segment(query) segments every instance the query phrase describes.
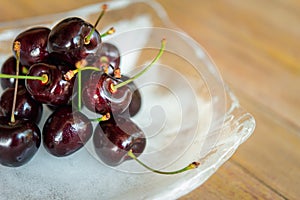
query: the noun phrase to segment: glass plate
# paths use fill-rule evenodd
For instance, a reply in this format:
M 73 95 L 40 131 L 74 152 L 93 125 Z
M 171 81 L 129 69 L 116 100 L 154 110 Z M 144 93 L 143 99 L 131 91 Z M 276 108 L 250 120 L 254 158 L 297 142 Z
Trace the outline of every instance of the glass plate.
M 147 140 L 145 152 L 139 158 L 156 169 L 167 171 L 178 169 L 194 161 L 201 162 L 199 168 L 175 175 L 160 175 L 149 172 L 132 160 L 126 162 L 116 167 L 109 167 L 102 163 L 94 152 L 91 140 L 84 148 L 68 157 L 58 158 L 48 154 L 42 146 L 32 160 L 24 166 L 16 168 L 11 168 L 0 166 L 0 199 L 129 199 L 175 199 L 190 192 L 208 179 L 236 150 L 253 133 L 255 126 L 255 119 L 241 107 L 237 99 L 223 81 L 216 67 L 203 48 L 170 21 L 162 7 L 154 1 L 138 1 L 123 0 L 108 2 L 109 9 L 97 29 L 103 31 L 114 25 L 116 33 L 102 39 L 118 46 L 121 52 L 121 66 L 122 72 L 130 76 L 143 68 L 158 52 L 162 37 L 167 39 L 166 49 L 163 55 L 159 60 L 146 74 L 135 81 L 142 95 L 142 107 L 140 111 L 133 119 L 145 133 Z M 0 58 L 1 64 L 11 53 L 12 41 L 18 33 L 30 27 L 41 25 L 51 27 L 63 18 L 77 15 L 93 24 L 101 8 L 101 3 L 62 13 L 4 23 L 0 23 Z M 44 105 L 44 116 L 39 125 L 42 129 L 45 120 L 51 112 Z

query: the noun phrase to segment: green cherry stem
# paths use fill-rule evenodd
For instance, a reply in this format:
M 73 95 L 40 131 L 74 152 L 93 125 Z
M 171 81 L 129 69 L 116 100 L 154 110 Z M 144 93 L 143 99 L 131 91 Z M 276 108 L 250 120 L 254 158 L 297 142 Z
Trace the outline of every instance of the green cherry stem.
M 69 70 L 64 76 L 65 80 L 70 80 L 77 74 L 82 71 L 89 70 L 98 71 L 102 71 L 99 68 L 91 66 L 87 66 L 83 67 L 80 67 L 74 70 Z
M 81 71 L 88 70 L 101 71 L 99 68 L 91 66 L 87 66 L 85 67 L 80 69 Z
M 130 83 L 131 82 L 132 82 L 136 79 L 141 76 L 149 70 L 156 61 L 157 63 L 157 61 L 162 55 L 165 49 L 166 43 L 166 39 L 162 39 L 161 43 L 161 47 L 160 50 L 156 56 L 151 62 L 148 66 L 147 66 L 141 71 L 129 79 L 125 81 L 113 86 L 113 89 L 116 90 L 119 88 L 124 86 Z
M 28 69 L 24 66 L 21 67 L 22 74 L 27 74 L 28 73 Z
M 91 40 L 92 35 L 94 32 L 99 22 L 104 15 L 107 9 L 107 4 L 103 4 L 102 6 L 102 10 L 100 14 L 97 19 L 97 20 L 92 29 L 90 33 L 84 38 L 84 42 L 86 45 L 90 43 L 90 38 Z
M 81 98 L 82 84 L 82 79 L 81 81 L 82 77 L 81 74 L 82 76 L 81 70 L 79 70 L 78 73 L 78 110 L 81 111 Z
M 114 33 L 115 33 L 115 31 L 114 27 L 111 27 L 110 29 L 105 32 L 106 33 L 101 34 L 101 38 L 105 37 Z
M 7 78 L 22 79 L 37 80 L 39 80 L 43 82 L 44 83 L 46 83 L 48 80 L 48 76 L 45 74 L 44 74 L 41 76 L 34 76 L 18 75 L 4 74 L 0 74 L 0 78 Z
M 21 45 L 19 41 L 15 41 L 14 43 L 14 47 L 13 51 L 14 50 L 16 54 L 16 76 L 20 75 L 19 74 L 20 52 Z M 17 96 L 18 84 L 18 78 L 16 78 L 15 83 L 14 94 L 12 108 L 11 114 L 11 118 L 10 122 L 13 123 L 15 123 L 15 113 L 14 115 L 15 109 Z
M 185 167 L 181 169 L 173 171 L 164 171 L 156 170 L 152 168 L 145 164 L 136 157 L 132 151 L 133 150 L 129 150 L 127 154 L 130 157 L 136 161 L 141 165 L 147 169 L 155 173 L 161 174 L 168 175 L 178 174 L 192 169 L 196 169 L 200 164 L 199 162 L 193 162 L 188 165 Z
M 90 121 L 99 122 L 105 121 L 109 120 L 111 116 L 110 113 L 106 113 L 106 114 L 99 118 L 91 119 L 90 120 Z

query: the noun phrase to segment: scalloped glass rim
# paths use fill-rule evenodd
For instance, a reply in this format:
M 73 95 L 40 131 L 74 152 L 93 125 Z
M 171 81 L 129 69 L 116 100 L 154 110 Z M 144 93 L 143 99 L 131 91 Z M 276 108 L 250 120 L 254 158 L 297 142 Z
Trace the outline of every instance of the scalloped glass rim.
M 241 107 L 237 99 L 226 84 L 224 85 L 221 77 L 216 67 L 204 49 L 169 20 L 168 16 L 162 7 L 156 1 L 136 0 L 138 1 L 123 0 L 107 2 L 112 10 L 124 10 L 128 6 L 133 6 L 141 4 L 148 8 L 149 15 L 155 15 L 161 22 L 156 25 L 158 31 L 163 30 L 167 33 L 180 35 L 186 43 L 194 49 L 196 56 L 200 56 L 206 67 L 200 71 L 206 85 L 214 84 L 213 89 L 208 86 L 207 90 L 210 94 L 213 107 L 215 113 L 212 117 L 213 123 L 221 125 L 223 127 L 214 126 L 209 128 L 210 137 L 206 141 L 218 134 L 218 139 L 213 141 L 213 145 L 204 152 L 201 152 L 201 156 L 191 156 L 199 159 L 202 164 L 198 169 L 191 171 L 184 175 L 174 176 L 170 177 L 168 182 L 162 182 L 161 186 L 145 185 L 144 189 L 136 185 L 140 182 L 134 180 L 134 178 L 141 178 L 145 177 L 145 180 L 153 180 L 148 178 L 149 174 L 145 174 L 132 175 L 133 180 L 129 180 L 130 183 L 137 183 L 127 186 L 128 189 L 119 194 L 105 194 L 108 190 L 104 190 L 98 194 L 102 197 L 106 197 L 112 199 L 124 198 L 137 199 L 173 199 L 178 198 L 188 193 L 206 181 L 223 163 L 229 159 L 239 146 L 241 144 L 246 141 L 253 132 L 255 127 L 255 119 Z M 101 4 L 89 5 L 85 7 L 67 12 L 16 21 L 0 23 L 0 43 L 2 43 L 0 50 L 1 62 L 3 62 L 7 53 L 7 49 L 1 49 L 9 45 L 14 35 L 21 31 L 26 27 L 41 24 L 51 26 L 59 19 L 70 16 L 80 16 L 84 18 L 91 14 L 97 13 Z M 70 197 L 67 192 L 58 192 L 52 187 L 53 194 L 47 194 L 47 197 L 76 199 L 81 197 Z M 0 166 L 2 174 L 6 171 L 15 175 L 16 181 L 27 181 L 21 179 L 18 173 L 22 173 L 22 170 L 16 169 L 8 169 Z M 27 190 L 21 191 L 16 192 L 19 197 L 28 198 L 38 198 L 40 194 L 37 192 L 29 195 Z M 0 186 L 5 190 L 0 196 L 9 194 L 10 190 L 4 187 L 8 177 L 2 176 L 4 177 L 0 182 Z M 83 152 L 78 156 L 72 156 L 65 161 L 71 165 L 76 165 L 76 161 L 73 160 L 83 155 L 86 156 L 87 152 Z M 89 189 L 86 189 L 87 196 L 83 195 L 82 197 L 88 197 L 91 199 L 100 197 L 98 196 L 88 196 Z M 114 184 L 113 183 L 104 183 L 104 185 Z M 175 184 L 166 185 L 171 182 Z M 67 195 L 62 197 L 56 195 Z M 213 101 L 215 96 L 217 100 Z M 207 145 L 212 144 L 208 142 Z

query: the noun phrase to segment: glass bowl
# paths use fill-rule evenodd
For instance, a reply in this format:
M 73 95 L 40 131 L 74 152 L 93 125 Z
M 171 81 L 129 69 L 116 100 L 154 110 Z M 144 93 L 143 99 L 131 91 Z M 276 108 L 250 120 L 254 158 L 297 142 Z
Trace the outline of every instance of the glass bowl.
M 161 58 L 141 77 L 135 80 L 142 95 L 142 106 L 140 111 L 131 119 L 144 131 L 147 141 L 146 149 L 139 158 L 146 163 L 154 168 L 165 171 L 171 171 L 181 168 L 194 161 L 202 163 L 198 168 L 174 175 L 162 175 L 150 172 L 133 160 L 127 161 L 116 167 L 110 167 L 101 162 L 94 151 L 93 144 L 90 140 L 81 150 L 67 157 L 59 158 L 49 155 L 42 145 L 38 152 L 31 161 L 22 167 L 12 168 L 0 166 L 0 186 L 1 190 L 0 199 L 176 199 L 188 193 L 206 181 L 223 163 L 229 159 L 239 146 L 253 133 L 255 126 L 255 119 L 241 107 L 236 97 L 224 82 L 216 67 L 204 49 L 169 20 L 166 13 L 160 5 L 154 1 L 138 1 L 123 0 L 107 2 L 109 9 L 97 28 L 100 32 L 108 29 L 112 26 L 116 28 L 116 33 L 103 38 L 103 40 L 115 44 L 121 51 L 121 69 L 124 74 L 131 76 L 139 71 L 153 59 L 159 50 L 162 38 L 167 40 L 166 48 Z M 98 3 L 67 12 L 4 23 L 0 23 L 0 60 L 2 64 L 11 54 L 12 42 L 16 35 L 27 28 L 41 25 L 51 27 L 64 18 L 74 16 L 80 17 L 92 23 L 95 21 L 103 3 Z M 41 129 L 51 111 L 44 105 L 44 115 L 39 125 Z

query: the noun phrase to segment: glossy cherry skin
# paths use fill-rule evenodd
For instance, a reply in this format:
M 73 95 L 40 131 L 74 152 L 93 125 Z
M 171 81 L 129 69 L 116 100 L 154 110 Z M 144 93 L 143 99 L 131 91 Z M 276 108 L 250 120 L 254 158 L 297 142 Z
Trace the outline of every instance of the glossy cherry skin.
M 67 71 L 76 69 L 75 65 L 71 63 L 66 60 L 65 61 L 65 56 L 62 54 L 57 53 L 55 52 L 51 52 L 53 53 L 49 53 L 48 59 L 45 62 L 45 63 L 53 65 L 58 66 L 61 68 L 59 69 L 63 71 L 63 73 L 64 73 L 68 72 Z
M 18 88 L 17 92 L 17 96 L 15 108 L 15 112 L 14 113 L 16 118 L 20 119 L 24 119 L 23 118 L 32 120 L 37 124 L 38 124 L 42 116 L 43 111 L 43 107 L 41 103 L 38 102 L 31 98 L 30 94 L 26 90 L 25 86 L 20 85 Z M 0 108 L 5 116 L 6 116 L 10 117 L 13 104 L 14 92 L 14 88 L 7 88 L 2 94 L 0 98 Z
M 10 124 L 9 118 L 1 116 L 0 119 L 0 163 L 5 166 L 14 167 L 22 166 L 32 159 L 38 150 L 40 146 L 41 140 L 41 134 L 39 129 L 37 125 L 33 122 L 29 120 L 21 119 L 23 120 L 16 120 L 15 124 Z
M 39 80 L 32 80 L 26 79 L 25 82 L 26 89 L 35 100 L 44 104 L 55 106 L 65 105 L 69 103 L 71 100 L 73 93 L 74 79 L 68 80 L 64 79 L 62 70 L 59 69 L 59 67 L 53 65 L 42 63 L 32 65 L 29 69 L 28 74 L 30 76 L 41 76 L 45 74 L 48 76 L 48 81 L 45 83 Z
M 137 85 L 133 82 L 131 82 L 130 84 L 129 82 L 132 91 L 133 91 L 130 103 L 128 107 L 123 113 L 123 115 L 132 117 L 136 115 L 139 111 L 141 109 L 142 101 L 141 92 L 140 94 L 138 87 L 137 89 Z M 125 81 L 129 79 L 130 78 L 124 75 L 121 78 L 122 81 Z
M 55 156 L 60 157 L 67 156 L 74 153 L 83 147 L 86 142 L 91 138 L 93 132 L 93 128 L 91 123 L 89 119 L 85 115 L 78 111 L 73 111 L 71 106 L 64 106 L 56 109 L 49 117 L 45 123 L 43 129 L 43 142 L 44 146 L 49 153 Z
M 101 72 L 95 71 L 91 75 L 87 81 L 86 81 L 82 91 L 82 101 L 85 106 L 90 110 L 97 113 L 104 114 L 108 113 L 118 114 L 124 112 L 128 107 L 131 101 L 132 92 L 132 88 L 128 85 L 122 86 L 124 87 L 119 88 L 115 91 L 112 90 L 111 86 L 116 85 L 122 81 L 115 79 L 109 75 Z
M 89 59 L 89 58 L 93 59 L 100 46 L 101 41 L 101 37 L 97 30 L 94 31 L 91 38 L 89 43 L 85 45 L 85 39 L 92 30 L 93 26 L 87 22 L 80 18 L 76 17 L 71 17 L 65 19 L 61 21 L 53 27 L 49 35 L 48 42 L 48 49 L 50 53 L 55 52 L 64 56 L 61 57 L 66 61 L 73 64 L 83 59 Z
M 120 52 L 118 48 L 114 45 L 110 43 L 106 42 L 102 42 L 100 48 L 96 54 L 97 58 L 96 63 L 95 61 L 94 66 L 98 67 L 98 68 L 102 69 L 106 67 L 109 71 L 107 72 L 112 75 L 113 75 L 113 71 L 114 69 L 118 69 L 120 64 Z
M 128 118 L 124 118 L 119 116 L 115 119 L 117 120 L 112 120 L 101 122 L 98 124 L 94 132 L 93 140 L 95 151 L 99 158 L 106 164 L 110 166 L 116 166 L 131 158 L 127 154 L 130 149 L 137 157 L 144 151 L 146 144 L 146 139 L 144 134 L 142 130 L 132 121 Z
M 42 62 L 47 59 L 48 53 L 47 46 L 48 38 L 50 31 L 50 29 L 46 27 L 34 27 L 20 33 L 15 39 L 14 41 L 18 41 L 21 43 L 20 58 L 20 63 L 25 66 L 29 67 L 33 64 L 40 62 Z
M 2 74 L 8 74 L 15 75 L 16 73 L 16 58 L 14 56 L 10 56 L 10 57 L 6 59 L 2 66 L 1 71 Z M 10 88 L 15 86 L 15 79 L 13 78 L 1 78 L 0 80 L 2 89 L 5 90 L 6 88 Z M 24 80 L 20 79 L 19 78 L 18 84 L 20 85 L 24 85 Z M 20 66 L 19 73 L 21 74 L 22 71 Z
M 139 91 L 140 90 L 135 90 L 133 94 L 132 95 L 132 99 L 128 108 L 129 113 L 131 117 L 135 116 L 139 111 L 141 107 L 142 100 L 141 95 Z

